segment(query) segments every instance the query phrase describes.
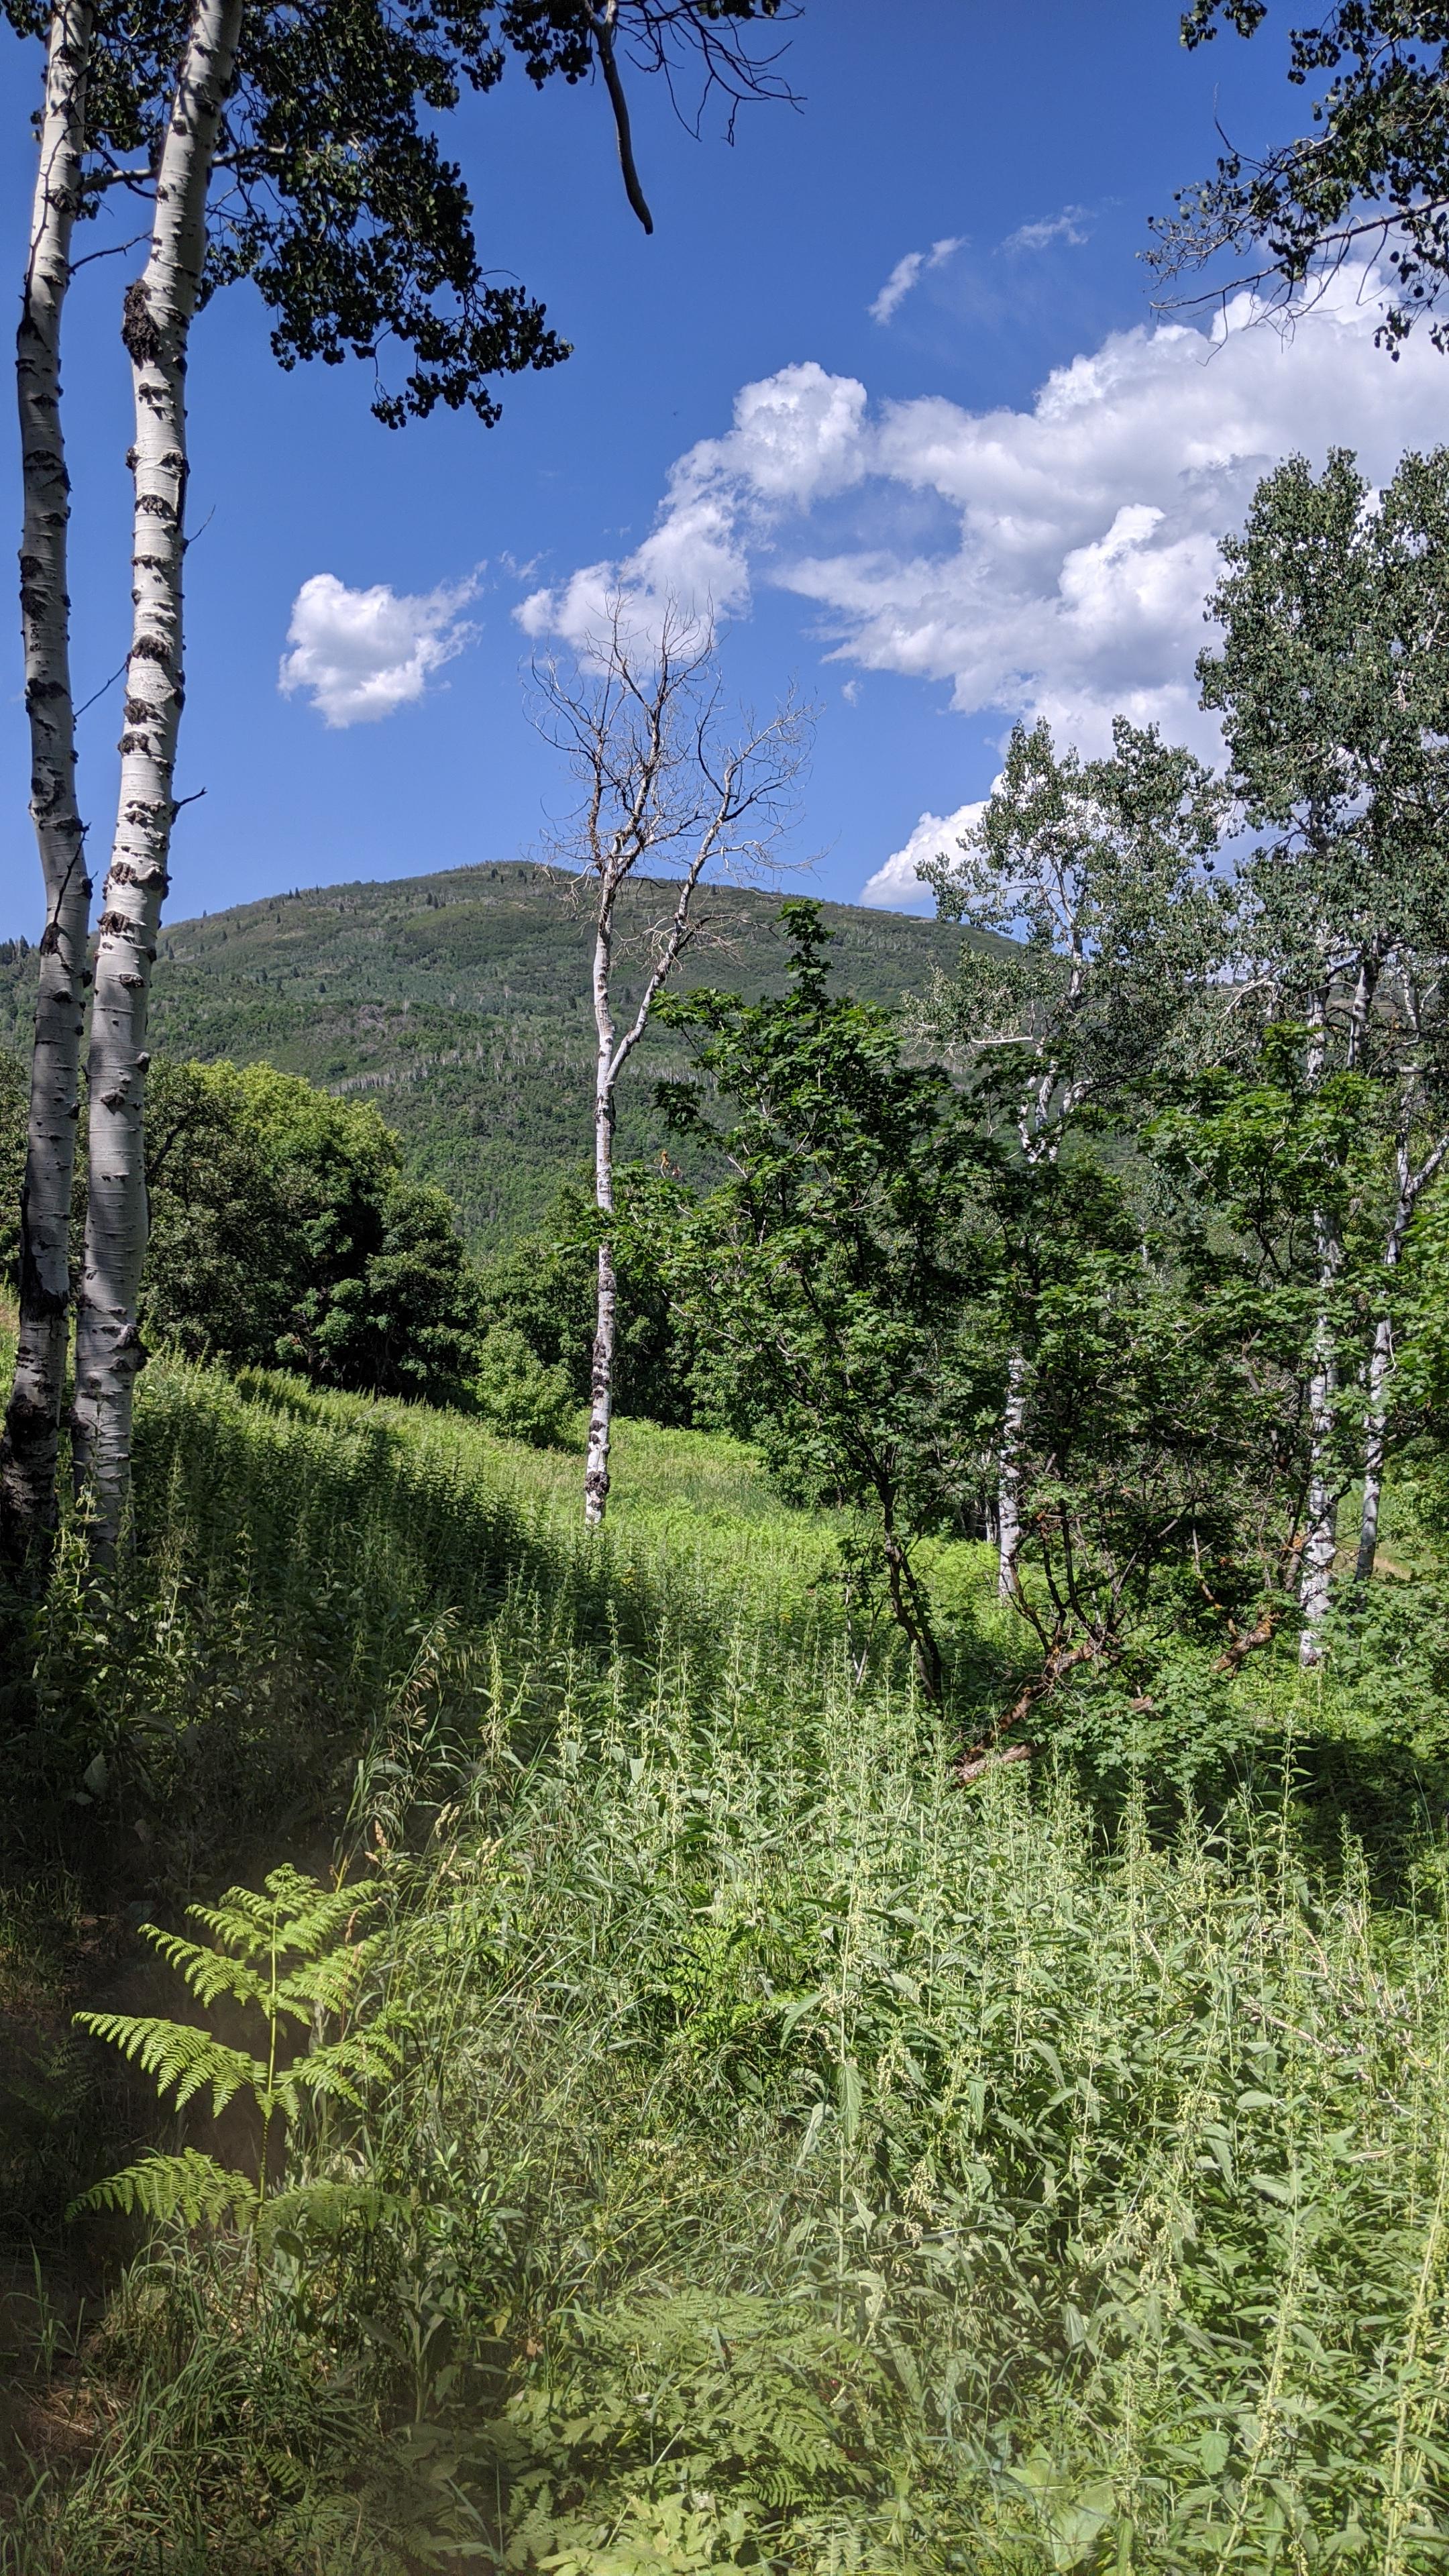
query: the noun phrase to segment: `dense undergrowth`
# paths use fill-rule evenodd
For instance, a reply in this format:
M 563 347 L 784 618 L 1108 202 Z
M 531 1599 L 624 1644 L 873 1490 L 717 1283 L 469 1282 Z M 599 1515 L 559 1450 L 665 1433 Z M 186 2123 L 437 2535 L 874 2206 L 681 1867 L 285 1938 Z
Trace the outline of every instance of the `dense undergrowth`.
M 5 2120 L 5 2199 L 41 2255 L 0 2566 L 18 2576 L 283 2576 L 496 2565 L 600 2576 L 766 2565 L 785 2571 L 1431 2569 L 1449 2562 L 1449 2030 L 1433 1570 L 1382 1599 L 1309 1694 L 1285 1657 L 1223 1682 L 1189 1665 L 1071 1702 L 1035 1760 L 956 1785 L 951 1755 L 1011 1681 L 1021 1649 L 972 1550 L 942 1552 L 931 1569 L 956 1658 L 953 1716 L 924 1712 L 891 1650 L 841 1614 L 828 1525 L 774 1505 L 745 1450 L 625 1425 L 613 1532 L 587 1548 L 575 1526 L 578 1461 L 509 1449 L 458 1419 L 154 1365 L 144 1382 L 135 1556 L 111 1601 L 86 1593 L 67 1557 L 43 1619 L 14 1641 L 4 1714 L 14 1805 L 0 1998 L 18 2042 Z M 396 2079 L 293 2134 L 291 2177 L 358 2185 L 271 2235 L 61 2223 L 62 2206 L 129 2146 L 179 2135 L 65 2025 L 65 2008 L 137 1994 L 139 1944 L 111 1962 L 86 1949 L 82 1919 L 176 1921 L 188 1897 L 286 1858 L 367 1882 L 382 1898 L 367 2004 L 392 2011 L 404 2052 Z M 56 2319 L 45 2284 L 66 2262 L 90 2264 L 88 2317 Z M 185 2133 L 244 2160 L 243 2125 Z M 151 1971 L 147 2009 L 178 2009 Z

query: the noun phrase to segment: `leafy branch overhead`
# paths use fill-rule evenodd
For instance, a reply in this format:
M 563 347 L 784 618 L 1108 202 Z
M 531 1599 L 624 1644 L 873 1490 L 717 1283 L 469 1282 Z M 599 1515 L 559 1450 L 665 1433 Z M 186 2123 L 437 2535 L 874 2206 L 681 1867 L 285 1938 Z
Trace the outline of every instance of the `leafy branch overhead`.
M 272 351 L 284 369 L 311 357 L 336 365 L 350 353 L 375 365 L 377 416 L 392 427 L 442 406 L 471 409 L 486 425 L 499 416 L 492 378 L 558 364 L 569 351 L 525 288 L 489 276 L 476 241 L 472 195 L 434 127 L 465 93 L 494 90 L 513 54 L 536 86 L 602 75 L 616 124 L 629 198 L 646 214 L 634 165 L 620 61 L 700 90 L 695 123 L 713 92 L 726 99 L 730 126 L 742 100 L 790 98 L 776 48 L 752 43 L 751 26 L 796 14 L 780 0 L 569 0 L 451 0 L 440 9 L 427 0 L 258 0 L 245 16 L 217 151 L 201 302 L 235 279 L 251 277 L 273 314 Z M 186 12 L 166 0 L 149 0 L 122 18 L 98 11 L 88 103 L 89 154 L 80 211 L 93 213 L 115 189 L 145 196 L 158 161 Z M 43 36 L 51 13 L 36 0 L 4 0 L 4 14 L 18 34 Z M 387 350 L 394 343 L 407 357 L 402 384 L 388 381 Z
M 1352 258 L 1387 260 L 1393 296 L 1376 337 L 1393 355 L 1422 318 L 1437 349 L 1449 349 L 1449 325 L 1437 311 L 1449 277 L 1449 89 L 1444 11 L 1427 0 L 1339 0 L 1314 21 L 1288 28 L 1288 81 L 1313 98 L 1311 128 L 1254 156 L 1230 145 L 1210 179 L 1179 193 L 1173 216 L 1157 220 L 1151 261 L 1163 278 L 1178 279 L 1225 253 L 1253 263 L 1231 279 L 1280 304 Z M 1266 0 L 1195 0 L 1181 21 L 1183 42 L 1194 49 L 1213 40 L 1221 24 L 1249 39 L 1271 15 Z

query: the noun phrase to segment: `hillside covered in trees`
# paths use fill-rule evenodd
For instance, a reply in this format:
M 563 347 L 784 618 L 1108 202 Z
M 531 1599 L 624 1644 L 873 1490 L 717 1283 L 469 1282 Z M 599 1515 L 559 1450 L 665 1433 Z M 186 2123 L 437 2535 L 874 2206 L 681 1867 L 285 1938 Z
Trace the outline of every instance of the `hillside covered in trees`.
M 591 1152 L 589 1095 L 595 1037 L 588 1002 L 589 914 L 569 880 L 524 861 L 302 892 L 167 927 L 159 960 L 151 1038 L 166 1057 L 269 1063 L 331 1090 L 373 1099 L 403 1143 L 411 1172 L 448 1189 L 466 1239 L 479 1252 L 508 1243 L 541 1219 L 561 1178 L 575 1173 Z M 864 999 L 894 1006 L 953 964 L 968 933 L 931 921 L 830 903 L 842 982 Z M 710 891 L 706 937 L 685 962 L 681 982 L 741 989 L 753 997 L 784 991 L 787 949 L 778 925 L 778 893 L 725 886 Z M 652 1083 L 680 1060 L 665 1036 L 651 1034 L 621 1093 L 620 1150 L 625 1157 L 658 1153 L 667 1133 L 652 1104 Z M 669 888 L 645 880 L 625 896 L 620 961 L 620 1003 L 636 995 L 647 970 L 647 927 L 672 898 Z M 28 1053 L 34 1010 L 35 957 L 11 943 L 0 954 L 0 1044 Z

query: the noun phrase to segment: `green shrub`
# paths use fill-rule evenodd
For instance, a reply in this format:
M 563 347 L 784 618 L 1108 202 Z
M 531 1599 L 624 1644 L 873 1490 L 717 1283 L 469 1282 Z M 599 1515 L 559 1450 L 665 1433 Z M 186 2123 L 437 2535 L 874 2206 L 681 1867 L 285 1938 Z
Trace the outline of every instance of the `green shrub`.
M 579 1408 L 564 1369 L 541 1362 L 521 1334 L 505 1325 L 494 1324 L 478 1344 L 471 1391 L 481 1417 L 501 1436 L 541 1448 L 578 1446 Z
M 544 1224 L 536 1233 L 488 1262 L 479 1275 L 484 1311 L 489 1324 L 520 1334 L 540 1363 L 563 1370 L 576 1404 L 589 1401 L 596 1308 L 598 1218 L 591 1192 L 570 1181 L 559 1187 Z M 672 1299 L 636 1228 L 621 1228 L 616 1246 L 619 1299 L 614 1396 L 620 1411 L 675 1428 L 694 1421 L 694 1339 L 689 1325 Z

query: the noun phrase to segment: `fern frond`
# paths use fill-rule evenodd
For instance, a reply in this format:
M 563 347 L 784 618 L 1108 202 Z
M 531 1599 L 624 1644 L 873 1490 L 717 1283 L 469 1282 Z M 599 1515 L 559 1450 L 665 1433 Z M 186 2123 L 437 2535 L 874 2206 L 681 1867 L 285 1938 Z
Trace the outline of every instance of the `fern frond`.
M 401 2056 L 400 2044 L 375 2022 L 364 2030 L 311 2050 L 279 2073 L 275 2085 L 275 2098 L 290 2120 L 295 2117 L 302 2097 L 341 2099 L 360 2109 L 364 2100 L 360 2087 L 395 2073 Z
M 309 1903 L 293 1902 L 279 1917 L 283 1935 L 279 1947 L 309 1959 L 340 1948 L 346 1956 L 348 1931 L 363 1914 L 374 1909 L 381 1900 L 380 1890 L 370 1887 L 323 1889 L 307 1881 Z
M 91 2187 L 72 2202 L 66 2212 L 68 2221 L 88 2210 L 111 2210 L 161 2221 L 179 2215 L 192 2227 L 205 2220 L 215 2223 L 243 2214 L 255 2201 L 255 2190 L 244 2175 L 223 2167 L 203 2151 L 188 2149 L 173 2155 L 152 2154 Z
M 194 2026 L 158 2019 L 106 2013 L 83 2012 L 74 2017 L 77 2024 L 115 2047 L 155 2079 L 159 2093 L 174 2089 L 178 2109 L 205 2086 L 211 2086 L 213 2117 L 243 2088 L 263 2095 L 267 2082 L 267 2066 L 244 2052 L 225 2046 Z
M 208 2006 L 225 1993 L 241 2003 L 261 2002 L 269 1993 L 269 1978 L 257 1969 L 215 1949 L 148 1925 L 141 1927 L 144 1934 L 199 2001 Z
M 284 2228 L 304 2225 L 325 2235 L 337 2233 L 349 2220 L 360 2219 L 370 2227 L 405 2210 L 406 2205 L 399 2197 L 371 2184 L 325 2179 L 302 2184 L 272 2194 L 257 2212 L 257 2232 L 265 2241 Z
M 309 1958 L 325 1947 L 332 1946 L 355 1916 L 380 1902 L 380 1892 L 370 1887 L 329 1889 L 288 1865 L 268 1873 L 261 1893 L 238 1886 L 228 1889 L 216 1907 L 189 1907 L 188 1914 L 238 1957 L 254 1959 L 293 1951 Z
M 300 2009 L 308 2019 L 315 2011 L 341 2012 L 350 2004 L 360 1978 L 381 1945 L 382 1935 L 375 1934 L 351 1945 L 335 1948 L 290 1970 L 278 1987 L 278 2000 L 292 2010 Z
M 239 1887 L 228 1890 L 218 1906 L 189 1905 L 187 1917 L 203 1926 L 217 1942 L 239 1959 L 260 1961 L 269 1957 L 274 1943 L 275 1925 L 272 1909 L 253 1892 Z

